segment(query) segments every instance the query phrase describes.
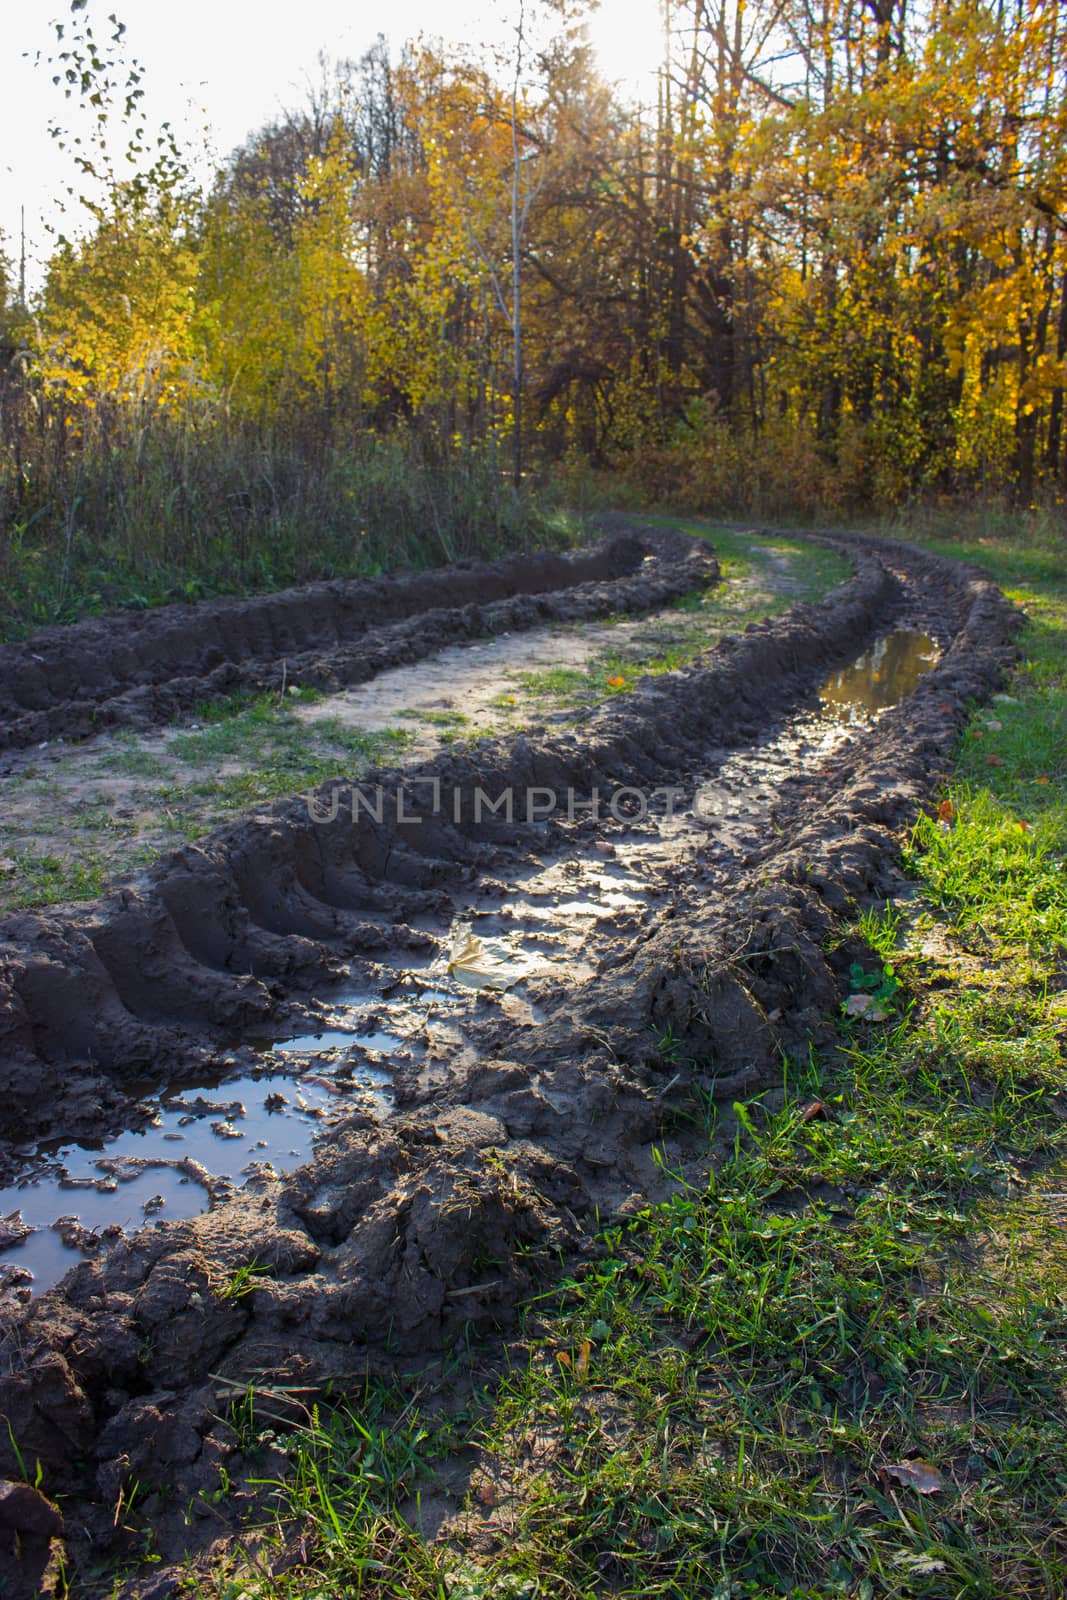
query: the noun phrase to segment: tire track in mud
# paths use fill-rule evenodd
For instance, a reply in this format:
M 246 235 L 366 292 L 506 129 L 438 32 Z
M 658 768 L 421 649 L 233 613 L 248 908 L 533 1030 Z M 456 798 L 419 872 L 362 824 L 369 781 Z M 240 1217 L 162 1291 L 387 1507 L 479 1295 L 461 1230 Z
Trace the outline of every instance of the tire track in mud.
M 698 1094 L 725 1101 L 777 1082 L 780 1056 L 830 1044 L 840 976 L 825 949 L 835 916 L 894 882 L 894 833 L 928 798 L 971 702 L 991 692 L 1011 658 L 1016 616 L 992 585 L 951 563 L 885 542 L 837 539 L 853 558 L 856 574 L 824 600 L 725 639 L 695 667 L 645 683 L 587 716 L 573 735 L 504 741 L 443 759 L 436 774 L 446 791 L 642 787 L 692 785 L 801 706 L 825 673 L 898 624 L 923 625 L 945 642 L 943 657 L 908 699 L 776 788 L 773 827 L 687 845 L 648 869 L 664 898 L 605 926 L 596 970 L 578 984 L 545 983 L 536 1017 L 495 1013 L 463 1047 L 398 1074 L 394 1115 L 357 1114 L 323 1142 L 308 1167 L 252 1186 L 196 1220 L 147 1230 L 81 1267 L 31 1308 L 11 1311 L 0 1357 L 0 1407 L 25 1458 L 42 1460 L 46 1489 L 68 1495 L 67 1555 L 118 1547 L 112 1507 L 125 1480 L 178 1492 L 175 1503 L 151 1502 L 158 1549 L 169 1559 L 217 1531 L 207 1512 L 186 1526 L 185 1506 L 243 1468 L 232 1434 L 218 1419 L 225 1395 L 267 1373 L 275 1388 L 322 1385 L 330 1376 L 386 1372 L 440 1349 L 463 1330 L 491 1337 L 557 1257 L 581 1255 L 596 1224 L 664 1192 L 652 1145 L 678 1170 L 706 1169 L 709 1151 L 679 1117 Z M 470 895 L 502 892 L 547 863 L 596 853 L 596 824 L 552 817 L 538 829 L 473 815 L 473 804 L 438 816 L 412 792 L 418 822 L 313 821 L 297 802 L 182 851 L 90 918 L 21 919 L 6 961 L 24 963 L 8 992 L 6 1045 L 31 1085 L 14 1112 L 19 1128 L 50 1098 L 75 1116 L 82 1085 L 105 1093 L 145 1070 L 179 1074 L 214 1048 L 204 1035 L 279 1018 L 297 989 L 337 979 L 341 957 L 400 963 Z M 36 1502 L 22 1517 L 40 1583 L 58 1530 Z M 254 1259 L 266 1270 L 247 1296 L 227 1293 L 234 1273 Z M 0 1471 L 16 1476 L 17 1459 L 0 1437 Z M 665 834 L 650 817 L 645 838 Z
M 719 572 L 709 545 L 650 529 L 637 534 L 608 515 L 597 524 L 606 536 L 596 545 L 566 554 L 546 551 L 421 573 L 362 580 L 324 582 L 267 595 L 125 613 L 44 630 L 23 644 L 0 646 L 0 677 L 6 696 L 0 711 L 0 752 L 61 738 L 83 738 L 107 728 L 151 728 L 234 692 L 274 690 L 285 684 L 332 691 L 364 682 L 385 669 L 423 659 L 449 643 L 527 629 L 549 620 L 583 621 L 617 612 L 643 613 L 715 580 Z

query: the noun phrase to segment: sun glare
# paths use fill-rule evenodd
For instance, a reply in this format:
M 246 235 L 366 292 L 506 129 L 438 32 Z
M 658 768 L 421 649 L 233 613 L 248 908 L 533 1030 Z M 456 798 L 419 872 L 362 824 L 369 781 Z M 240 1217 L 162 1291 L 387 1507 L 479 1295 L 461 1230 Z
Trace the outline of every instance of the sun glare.
M 662 56 L 662 29 L 661 10 L 658 0 L 602 0 L 602 4 L 590 19 L 589 31 L 601 71 L 608 81 L 618 84 L 621 91 L 631 98 L 650 99 L 654 93 L 655 76 Z

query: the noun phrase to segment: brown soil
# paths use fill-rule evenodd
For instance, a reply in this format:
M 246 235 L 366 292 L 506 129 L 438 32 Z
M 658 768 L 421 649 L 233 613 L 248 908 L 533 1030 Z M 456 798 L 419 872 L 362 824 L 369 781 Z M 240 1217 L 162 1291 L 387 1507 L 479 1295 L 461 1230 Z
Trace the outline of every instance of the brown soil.
M 595 1226 L 665 1192 L 664 1167 L 695 1174 L 709 1161 L 706 1143 L 682 1113 L 699 1093 L 721 1103 L 779 1082 L 781 1058 L 827 1044 L 841 979 L 826 951 L 835 917 L 894 885 L 894 834 L 930 796 L 971 702 L 990 694 L 1011 658 L 1016 616 L 992 585 L 954 564 L 885 542 L 850 540 L 856 574 L 824 600 L 726 638 L 705 659 L 591 710 L 575 731 L 493 742 L 442 757 L 435 776 L 461 803 L 435 815 L 425 789 L 411 785 L 405 809 L 419 820 L 312 820 L 298 801 L 223 829 L 88 910 L 7 918 L 0 948 L 0 1093 L 8 1139 L 108 1125 L 130 1112 L 132 1084 L 191 1074 L 254 1028 L 309 1016 L 310 993 L 361 970 L 369 988 L 414 945 L 435 949 L 473 896 L 503 898 L 562 863 L 642 859 L 646 895 L 595 919 L 595 935 L 566 948 L 569 968 L 526 985 L 527 1007 L 492 1005 L 434 1055 L 397 1072 L 393 1116 L 358 1112 L 333 1129 L 309 1164 L 288 1178 L 264 1178 L 197 1219 L 148 1228 L 84 1263 L 32 1306 L 10 1309 L 0 1359 L 0 1407 L 25 1460 L 41 1460 L 46 1492 L 63 1500 L 65 1526 L 42 1495 L 0 1500 L 0 1561 L 7 1538 L 12 1593 L 46 1592 L 61 1543 L 73 1568 L 125 1550 L 115 1507 L 126 1482 L 138 1480 L 158 1549 L 169 1561 L 217 1536 L 220 1469 L 239 1482 L 244 1464 L 223 1415 L 226 1398 L 254 1380 L 311 1393 L 332 1377 L 389 1372 L 466 1337 L 496 1340 L 536 1281 L 589 1249 Z M 730 762 L 783 729 L 828 672 L 899 622 L 922 626 L 945 645 L 943 657 L 906 701 L 822 751 L 791 780 L 768 783 L 759 826 L 698 834 L 656 859 L 659 819 L 609 825 L 557 814 L 538 824 L 474 815 L 474 792 L 536 786 L 581 792 L 714 782 L 728 795 Z M 232 1294 L 233 1274 L 253 1260 L 266 1269 L 250 1294 Z M 22 1475 L 11 1442 L 0 1436 L 0 1475 Z

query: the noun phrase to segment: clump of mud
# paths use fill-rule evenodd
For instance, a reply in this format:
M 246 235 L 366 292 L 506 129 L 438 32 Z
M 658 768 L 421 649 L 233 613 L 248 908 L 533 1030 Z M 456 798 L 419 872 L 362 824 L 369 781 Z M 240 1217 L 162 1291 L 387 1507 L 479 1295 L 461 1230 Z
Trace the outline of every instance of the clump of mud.
M 42 1489 L 64 1499 L 66 1526 L 42 1494 L 0 1508 L 0 1544 L 21 1552 L 20 1593 L 45 1592 L 60 1543 L 73 1564 L 124 1548 L 113 1507 L 135 1478 L 166 1560 L 217 1536 L 211 1491 L 244 1471 L 237 1438 L 221 1420 L 228 1397 L 267 1374 L 275 1392 L 312 1390 L 336 1376 L 383 1374 L 460 1336 L 494 1338 L 538 1280 L 587 1249 L 598 1219 L 621 1217 L 665 1191 L 664 1167 L 696 1175 L 709 1161 L 706 1139 L 687 1116 L 695 1097 L 724 1102 L 778 1082 L 780 1056 L 827 1044 L 840 978 L 824 952 L 837 915 L 893 882 L 894 834 L 928 798 L 971 703 L 994 689 L 1011 656 L 1016 617 L 994 587 L 959 566 L 885 542 L 850 541 L 856 574 L 826 599 L 728 638 L 694 667 L 646 682 L 592 713 L 575 734 L 484 743 L 473 755 L 450 755 L 434 776 L 461 801 L 441 812 L 411 785 L 409 820 L 338 814 L 317 824 L 297 802 L 180 852 L 90 915 L 9 918 L 0 1017 L 6 1051 L 9 1133 L 25 1138 L 49 1103 L 57 1120 L 90 1117 L 89 1096 L 118 1111 L 128 1083 L 201 1069 L 219 1041 L 306 1011 L 308 989 L 350 977 L 361 962 L 402 965 L 415 947 L 440 960 L 450 922 L 576 859 L 643 871 L 648 892 L 601 904 L 594 935 L 565 953 L 568 970 L 530 980 L 521 1008 L 476 1001 L 460 1038 L 394 1072 L 395 1111 L 359 1111 L 325 1135 L 309 1165 L 241 1191 L 201 1216 L 144 1230 L 86 1261 L 34 1305 L 9 1311 L 0 1358 L 0 1405 L 23 1458 L 42 1461 Z M 716 785 L 724 806 L 750 746 L 767 753 L 790 717 L 814 711 L 827 676 L 900 627 L 923 628 L 943 649 L 907 699 L 845 730 L 773 787 L 773 826 L 693 829 L 676 849 L 663 810 L 607 828 L 588 813 L 533 822 L 475 815 L 475 789 L 635 790 Z M 13 1447 L 0 1437 L 0 1473 L 20 1475 Z

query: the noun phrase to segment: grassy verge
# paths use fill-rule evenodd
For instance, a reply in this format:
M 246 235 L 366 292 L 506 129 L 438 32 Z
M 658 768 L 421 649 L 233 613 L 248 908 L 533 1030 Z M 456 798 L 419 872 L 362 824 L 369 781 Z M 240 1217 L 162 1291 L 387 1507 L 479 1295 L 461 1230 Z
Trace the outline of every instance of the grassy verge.
M 188 429 L 161 414 L 127 432 L 100 408 L 66 444 L 70 457 L 41 444 L 55 429 L 32 427 L 22 446 L 37 458 L 20 468 L 0 450 L 0 641 L 20 638 L 40 627 L 119 609 L 137 609 L 228 594 L 260 593 L 321 578 L 367 576 L 404 567 L 428 567 L 466 558 L 489 559 L 541 545 L 562 548 L 581 537 L 581 523 L 548 496 L 516 495 L 504 484 L 495 452 L 490 446 L 462 450 L 412 429 L 315 443 L 247 430 L 205 429 L 192 449 Z
M 265 1545 L 212 1580 L 212 1595 L 406 1595 L 451 1600 L 591 1596 L 931 1600 L 1059 1595 L 1067 1591 L 1067 1249 L 1063 1244 L 1067 1205 L 1067 874 L 1067 738 L 1067 573 L 1048 553 L 981 547 L 954 551 L 985 562 L 1030 610 L 1020 669 L 1008 691 L 972 718 L 937 819 L 921 821 L 904 846 L 913 890 L 838 932 L 867 944 L 856 991 L 878 990 L 883 1021 L 841 1018 L 838 1057 L 789 1076 L 773 1111 L 757 1099 L 730 1112 L 732 1149 L 708 1180 L 603 1236 L 599 1259 L 528 1310 L 523 1342 L 493 1393 L 445 1401 L 412 1383 L 353 1395 L 288 1440 L 291 1464 Z M 434 1543 L 419 1536 L 419 1498 L 450 1482 L 458 1509 Z M 286 1550 L 272 1572 L 272 1537 Z

